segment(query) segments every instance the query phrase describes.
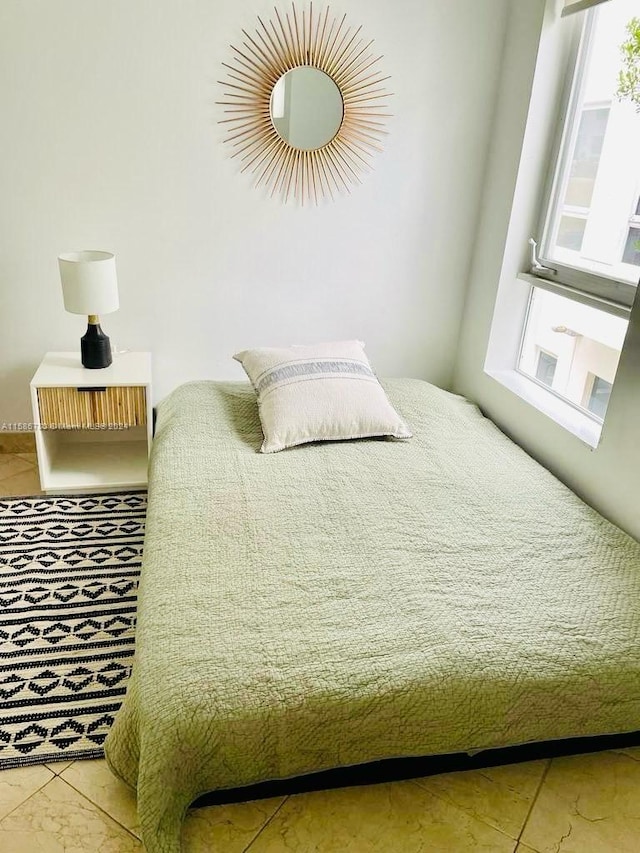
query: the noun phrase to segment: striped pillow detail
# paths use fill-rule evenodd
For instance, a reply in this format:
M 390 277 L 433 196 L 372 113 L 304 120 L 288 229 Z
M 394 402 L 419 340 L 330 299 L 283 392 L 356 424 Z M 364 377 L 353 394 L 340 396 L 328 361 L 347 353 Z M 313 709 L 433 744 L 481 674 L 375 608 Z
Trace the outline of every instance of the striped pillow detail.
M 264 440 L 260 450 L 264 453 L 271 453 L 309 442 L 339 440 L 384 436 L 408 439 L 412 434 L 389 401 L 364 352 L 363 344 L 357 340 L 314 345 L 246 350 L 233 356 L 240 362 L 256 390 Z
M 349 377 L 359 379 L 367 379 L 378 382 L 369 364 L 362 361 L 342 359 L 338 360 L 331 358 L 303 360 L 296 362 L 290 362 L 276 366 L 264 372 L 255 382 L 255 389 L 259 395 L 285 384 L 316 379 L 339 378 Z

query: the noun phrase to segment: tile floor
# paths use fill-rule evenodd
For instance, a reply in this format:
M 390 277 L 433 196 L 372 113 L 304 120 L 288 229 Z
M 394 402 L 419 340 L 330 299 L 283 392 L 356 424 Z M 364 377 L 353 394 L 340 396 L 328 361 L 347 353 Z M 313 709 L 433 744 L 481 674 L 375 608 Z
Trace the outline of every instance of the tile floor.
M 411 781 L 323 792 L 195 810 L 186 819 L 183 836 L 184 853 L 370 853 L 454 853 L 461 850 L 487 853 L 630 853 L 640 851 L 640 748 L 636 748 L 448 774 Z M 0 772 L 0 853 L 125 853 L 142 850 L 133 794 L 111 774 L 103 761 L 57 763 Z M 0 495 L 36 494 L 39 489 L 34 453 L 0 453 Z
M 37 458 L 35 452 L 7 453 L 0 452 L 0 496 L 8 496 L 34 494 L 40 494 L 40 486 L 37 468 Z

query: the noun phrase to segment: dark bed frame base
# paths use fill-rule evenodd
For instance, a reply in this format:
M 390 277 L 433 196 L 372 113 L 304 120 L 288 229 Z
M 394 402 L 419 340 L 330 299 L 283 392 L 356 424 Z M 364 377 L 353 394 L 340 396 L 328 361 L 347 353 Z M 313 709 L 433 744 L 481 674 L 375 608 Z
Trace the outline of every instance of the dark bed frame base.
M 210 792 L 201 796 L 191 804 L 194 808 L 268 798 L 313 791 L 405 780 L 443 773 L 481 768 L 547 758 L 631 747 L 640 745 L 640 731 L 624 734 L 574 738 L 486 750 L 473 755 L 458 753 L 434 756 L 386 759 L 356 766 L 326 770 L 288 779 L 263 782 L 247 786 Z

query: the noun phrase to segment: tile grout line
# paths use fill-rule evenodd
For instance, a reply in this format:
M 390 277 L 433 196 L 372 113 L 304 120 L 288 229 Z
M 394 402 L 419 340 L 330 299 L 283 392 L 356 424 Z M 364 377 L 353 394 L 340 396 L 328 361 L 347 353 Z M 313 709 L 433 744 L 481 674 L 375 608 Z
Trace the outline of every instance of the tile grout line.
M 6 814 L 4 815 L 0 821 L 0 829 L 2 828 L 2 824 L 6 818 L 7 818 L 34 796 L 41 791 L 54 779 L 58 778 L 56 774 L 53 774 L 51 779 L 49 779 L 45 782 Z M 44 768 L 53 773 L 48 768 Z
M 0 487 L 7 482 L 13 479 L 20 477 L 31 476 L 37 477 L 38 472 L 32 465 L 29 468 L 14 472 L 3 476 L 0 468 Z
M 463 814 L 470 817 L 502 835 L 515 843 L 514 853 L 519 842 L 519 836 L 516 840 L 504 830 L 491 823 L 485 818 L 481 816 L 474 811 L 468 810 L 459 805 L 438 792 L 432 790 L 422 786 L 417 779 L 403 780 L 414 784 L 422 791 L 444 803 Z M 452 771 L 455 773 L 468 771 Z M 432 774 L 436 776 L 445 774 Z M 421 778 L 431 778 L 429 777 L 418 777 Z
M 60 776 L 62 772 L 67 769 L 70 765 L 65 766 L 62 770 L 58 771 L 54 770 L 47 764 L 43 765 L 45 766 L 56 776 Z
M 9 465 L 18 461 L 32 469 L 36 470 L 38 466 L 37 458 L 37 454 L 21 453 L 12 453 L 10 454 L 0 453 L 0 470 L 4 467 Z M 24 458 L 31 455 L 36 456 L 36 459 Z
M 268 819 L 262 826 L 246 847 L 243 849 L 242 853 L 248 853 L 251 847 L 262 833 L 273 820 L 286 803 L 290 797 L 290 795 L 286 795 L 283 800 L 281 804 L 277 807 L 273 813 Z
M 141 844 L 142 844 L 142 839 L 108 812 L 98 803 L 94 802 L 91 798 L 81 791 L 60 775 L 54 777 L 61 781 L 102 813 L 107 816 L 110 820 L 125 831 Z
M 521 841 L 522 837 L 530 818 L 543 786 L 545 782 L 553 761 L 553 758 L 549 758 L 547 766 L 543 773 L 528 811 L 517 839 L 517 845 L 524 842 Z

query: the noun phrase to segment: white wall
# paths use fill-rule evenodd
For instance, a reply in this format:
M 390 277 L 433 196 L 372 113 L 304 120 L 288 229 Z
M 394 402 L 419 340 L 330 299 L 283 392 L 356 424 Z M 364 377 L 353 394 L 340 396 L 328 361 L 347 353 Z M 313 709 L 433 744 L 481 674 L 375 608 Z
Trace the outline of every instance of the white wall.
M 483 372 L 496 295 L 512 301 L 515 317 L 521 308 L 523 284 L 516 285 L 515 276 L 526 264 L 527 238 L 535 233 L 549 151 L 553 120 L 548 107 L 557 93 L 555 80 L 562 77 L 563 57 L 548 7 L 543 27 L 544 0 L 512 1 L 491 156 L 488 166 L 476 247 L 474 254 L 454 380 L 454 389 L 476 400 L 491 419 L 599 511 L 640 540 L 640 443 L 637 438 L 640 412 L 640 299 L 637 299 L 600 442 L 595 451 Z M 540 62 L 531 100 L 531 122 L 527 123 L 536 59 Z M 519 335 L 521 328 L 516 320 L 503 336 Z M 539 56 L 538 47 L 541 31 L 543 35 Z
M 222 145 L 218 81 L 242 30 L 273 10 L 268 0 L 1 0 L 0 13 L 0 422 L 30 420 L 27 383 L 45 350 L 76 350 L 85 323 L 63 311 L 56 261 L 58 252 L 89 247 L 116 252 L 121 296 L 121 310 L 102 321 L 117 346 L 153 350 L 156 401 L 185 379 L 241 377 L 241 369 L 229 356 L 247 346 L 362 337 L 380 374 L 420 376 L 446 386 L 450 381 L 478 207 L 506 19 L 507 0 L 397 0 L 393 3 L 342 0 L 334 7 L 375 40 L 394 93 L 387 151 L 377 159 L 375 171 L 349 196 L 307 210 L 277 202 L 254 190 Z

